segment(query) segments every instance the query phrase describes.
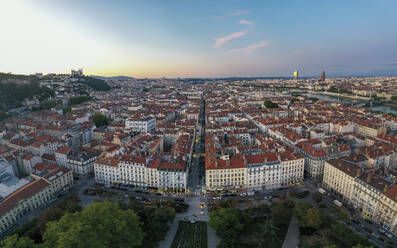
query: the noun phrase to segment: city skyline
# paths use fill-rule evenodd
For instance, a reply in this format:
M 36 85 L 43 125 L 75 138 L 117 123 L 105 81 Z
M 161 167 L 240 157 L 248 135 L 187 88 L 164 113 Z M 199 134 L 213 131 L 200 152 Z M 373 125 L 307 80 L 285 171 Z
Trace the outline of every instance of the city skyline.
M 0 71 L 24 74 L 39 72 L 48 73 L 69 73 L 70 69 L 83 67 L 85 72 L 90 75 L 110 76 L 125 75 L 139 78 L 150 77 L 225 77 L 292 76 L 293 70 L 298 69 L 301 77 L 320 77 L 321 71 L 325 71 L 327 76 L 388 75 L 397 75 L 397 49 L 394 45 L 397 41 L 397 33 L 392 25 L 397 21 L 392 11 L 397 5 L 394 1 L 361 1 L 359 6 L 352 1 L 337 1 L 327 2 L 307 1 L 303 4 L 297 0 L 280 3 L 273 1 L 260 2 L 224 1 L 209 2 L 175 1 L 164 2 L 158 1 L 115 1 L 111 2 L 101 1 L 7 1 L 2 5 L 4 12 L 0 18 L 1 23 L 7 23 L 2 30 L 9 35 L 2 38 Z

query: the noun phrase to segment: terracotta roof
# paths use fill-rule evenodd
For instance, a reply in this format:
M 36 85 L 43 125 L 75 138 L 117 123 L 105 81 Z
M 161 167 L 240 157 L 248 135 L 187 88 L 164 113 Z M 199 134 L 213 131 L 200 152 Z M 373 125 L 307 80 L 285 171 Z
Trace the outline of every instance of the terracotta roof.
M 66 154 L 72 149 L 69 147 L 61 147 L 57 149 L 56 152 L 62 154 Z
M 339 159 L 331 159 L 326 162 L 339 170 L 352 177 L 355 177 L 359 175 L 360 168 L 357 167 L 343 160 Z
M 395 202 L 397 202 L 397 185 L 395 184 L 394 184 L 388 188 L 385 192 L 383 192 L 384 195 L 389 198 Z
M 159 169 L 170 169 L 185 170 L 185 166 L 183 164 L 179 163 L 173 163 L 165 162 L 161 162 L 159 165 Z

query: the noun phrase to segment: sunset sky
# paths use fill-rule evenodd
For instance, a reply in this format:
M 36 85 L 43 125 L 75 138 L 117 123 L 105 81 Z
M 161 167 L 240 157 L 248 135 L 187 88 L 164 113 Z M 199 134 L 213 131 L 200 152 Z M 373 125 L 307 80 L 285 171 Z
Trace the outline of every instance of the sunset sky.
M 217 77 L 242 76 L 291 76 L 296 68 L 302 76 L 319 76 L 323 69 L 329 75 L 348 75 L 378 73 L 397 75 L 397 0 L 352 0 L 262 1 L 212 0 L 205 1 L 181 0 L 103 1 L 85 0 L 2 0 L 0 11 L 0 72 L 27 73 L 44 72 L 69 73 L 70 69 L 83 67 L 86 74 L 109 76 L 124 75 L 136 77 Z

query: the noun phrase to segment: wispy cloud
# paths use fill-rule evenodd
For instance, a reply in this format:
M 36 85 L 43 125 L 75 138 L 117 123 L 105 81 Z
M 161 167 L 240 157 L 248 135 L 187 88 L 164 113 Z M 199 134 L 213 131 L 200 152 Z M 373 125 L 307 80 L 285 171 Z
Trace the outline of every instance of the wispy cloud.
M 391 66 L 397 66 L 397 62 L 389 62 L 391 63 L 387 63 L 384 65 Z
M 239 49 L 232 50 L 232 51 L 237 52 L 249 53 L 259 49 L 271 46 L 272 44 L 270 40 L 264 40 L 258 43 L 247 46 L 243 48 Z
M 214 47 L 221 47 L 231 40 L 242 37 L 246 35 L 247 35 L 248 31 L 242 31 L 238 32 L 235 32 L 226 36 L 218 38 L 215 40 Z
M 241 20 L 237 23 L 247 25 L 252 25 L 250 26 L 254 25 L 254 23 L 250 21 L 246 20 Z

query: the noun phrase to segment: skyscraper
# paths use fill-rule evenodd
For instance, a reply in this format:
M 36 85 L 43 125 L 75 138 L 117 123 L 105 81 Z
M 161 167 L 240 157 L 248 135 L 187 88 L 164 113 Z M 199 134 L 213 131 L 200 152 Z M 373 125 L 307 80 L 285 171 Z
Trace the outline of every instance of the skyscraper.
M 326 76 L 325 71 L 322 71 L 321 73 L 321 77 L 320 81 L 325 81 Z
M 298 80 L 299 78 L 299 71 L 297 70 L 295 70 L 293 75 L 294 77 L 294 79 Z

